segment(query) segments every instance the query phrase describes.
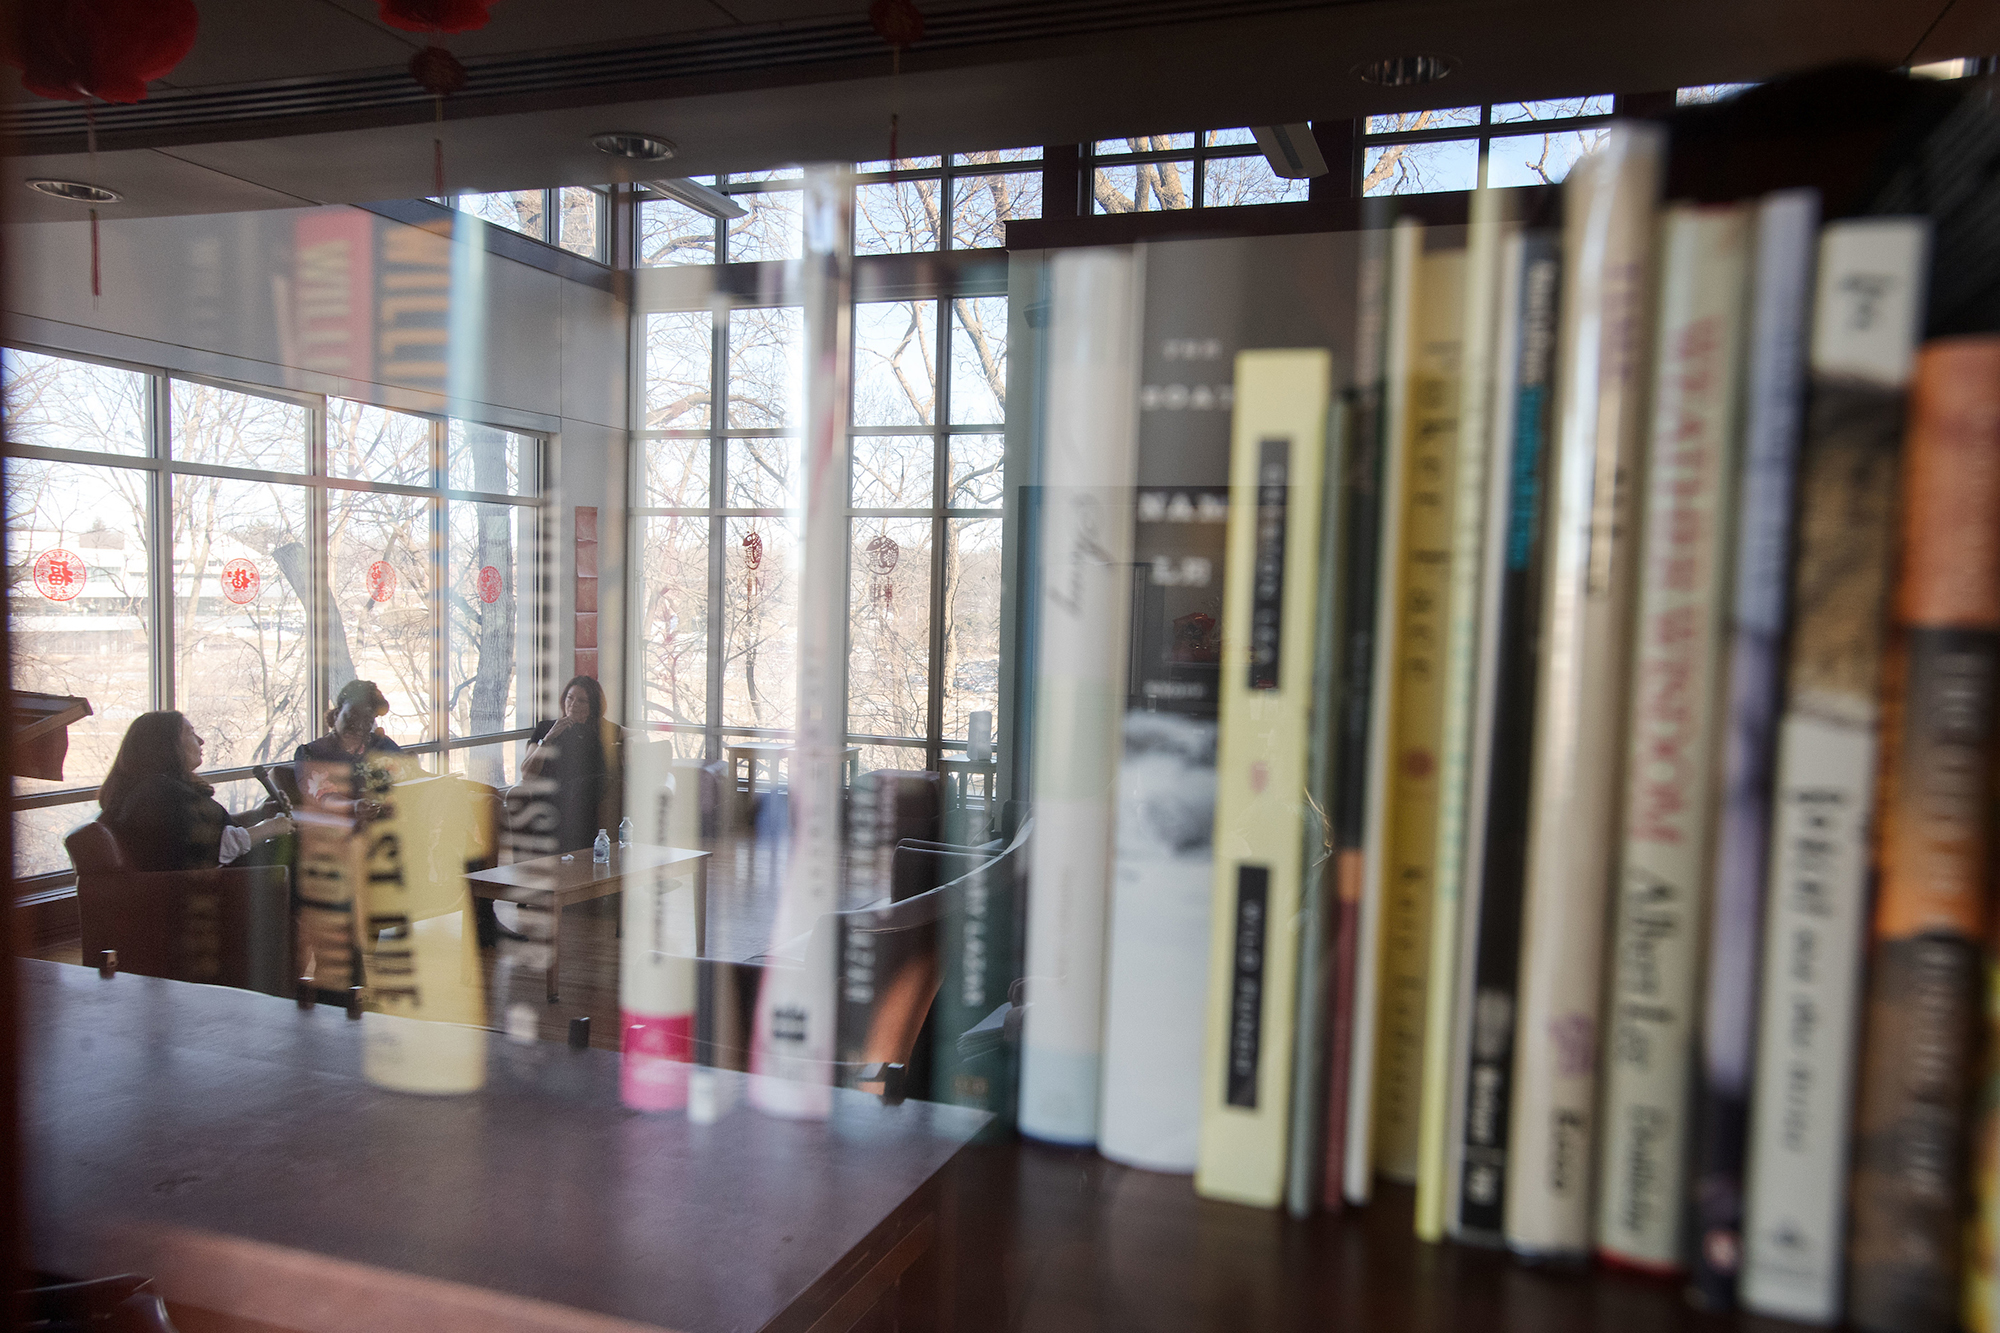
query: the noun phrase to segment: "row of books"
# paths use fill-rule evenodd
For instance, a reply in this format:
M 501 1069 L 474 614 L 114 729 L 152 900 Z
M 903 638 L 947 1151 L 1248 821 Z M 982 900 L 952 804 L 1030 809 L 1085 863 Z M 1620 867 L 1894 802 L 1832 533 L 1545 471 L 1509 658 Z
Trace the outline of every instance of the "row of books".
M 1415 1182 L 1417 1234 L 1505 1245 L 1524 1256 L 1685 1273 L 1708 1303 L 1881 1329 L 1993 1326 L 2000 1134 L 1978 1033 L 2000 1020 L 1990 984 L 1995 695 L 2000 679 L 2000 336 L 1922 339 L 1930 224 L 1914 215 L 1825 220 L 1810 189 L 1727 204 L 1661 203 L 1666 138 L 1659 126 L 1620 124 L 1569 175 L 1558 229 L 1505 218 L 1499 192 L 1476 192 L 1468 228 L 1429 228 L 1409 219 L 1358 235 L 1346 388 L 1327 349 L 1238 350 L 1227 384 L 1197 386 L 1227 418 L 1227 487 L 1148 487 L 1139 414 L 1160 356 L 1200 358 L 1201 339 L 1151 345 L 1145 258 L 1114 250 L 1058 256 L 1045 270 L 1034 769 L 1020 1121 L 1023 1132 L 1194 1176 L 1203 1195 L 1306 1212 L 1367 1204 L 1379 1178 Z

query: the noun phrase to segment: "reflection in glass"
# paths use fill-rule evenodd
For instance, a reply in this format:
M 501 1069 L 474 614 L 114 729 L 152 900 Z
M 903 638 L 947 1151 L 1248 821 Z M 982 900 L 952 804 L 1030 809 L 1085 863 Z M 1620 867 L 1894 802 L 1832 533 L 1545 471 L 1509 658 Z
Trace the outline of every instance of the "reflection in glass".
M 951 508 L 996 508 L 1001 505 L 1004 487 L 1003 471 L 1005 436 L 1000 434 L 965 434 L 950 436 L 951 480 L 947 506 Z
M 723 725 L 765 728 L 791 728 L 796 709 L 797 584 L 795 523 L 784 518 L 732 518 L 725 521 L 723 605 Z
M 922 737 L 927 734 L 929 705 L 930 584 L 932 520 L 925 518 L 856 518 L 850 525 L 848 727 L 856 734 Z
M 1472 189 L 1477 181 L 1478 140 L 1463 140 L 1398 144 L 1367 148 L 1362 176 L 1364 196 L 1393 195 Z
M 1093 200 L 1095 212 L 1106 214 L 1183 209 L 1192 207 L 1193 162 L 1182 160 L 1097 168 L 1093 175 Z
M 906 253 L 932 251 L 940 248 L 942 213 L 942 185 L 936 178 L 907 181 L 863 184 L 855 186 L 854 249 L 856 254 Z
M 492 494 L 529 495 L 537 493 L 539 442 L 536 438 L 495 428 L 454 420 L 447 423 L 446 487 Z
M 934 421 L 936 324 L 937 310 L 934 301 L 859 303 L 854 308 L 853 423 L 856 427 L 876 426 L 929 425 Z
M 1005 421 L 1007 325 L 1007 301 L 1005 297 L 957 298 L 952 301 L 950 407 L 951 425 L 995 425 Z
M 712 331 L 714 318 L 708 311 L 683 311 L 649 314 L 644 321 L 646 338 L 644 430 L 699 428 L 709 423 L 714 351 Z
M 927 433 L 917 435 L 855 436 L 852 441 L 852 478 L 850 506 L 859 509 L 930 509 L 934 496 L 934 437 Z
M 327 673 L 335 691 L 349 679 L 374 679 L 392 708 L 380 724 L 390 737 L 405 745 L 433 740 L 431 721 L 430 505 L 426 498 L 398 494 L 336 490 L 328 494 L 328 562 L 336 621 L 329 626 Z
M 6 439 L 13 444 L 129 455 L 145 455 L 148 451 L 149 377 L 135 372 L 9 348 L 0 351 L 0 375 L 4 377 Z
M 455 501 L 446 504 L 447 665 L 447 732 L 454 737 L 485 735 L 518 727 L 516 657 L 520 592 L 534 511 L 528 507 Z M 499 764 L 483 760 L 470 774 L 476 780 L 494 785 L 502 781 Z
M 176 379 L 170 382 L 170 454 L 179 460 L 264 471 L 304 472 L 308 462 L 307 410 L 298 404 L 236 392 L 206 384 Z
M 946 520 L 944 657 L 939 667 L 943 677 L 942 735 L 947 739 L 966 740 L 970 715 L 977 710 L 993 714 L 997 724 L 999 701 L 999 635 L 1003 569 L 1000 518 L 951 518 Z
M 1608 131 L 1599 129 L 1551 132 L 1547 134 L 1501 137 L 1491 140 L 1489 148 L 1488 185 L 1498 187 L 1560 184 L 1575 162 L 1601 142 Z
M 639 650 L 645 724 L 699 729 L 707 724 L 710 569 L 709 538 L 711 523 L 707 518 L 650 516 L 638 520 L 639 576 L 632 638 Z

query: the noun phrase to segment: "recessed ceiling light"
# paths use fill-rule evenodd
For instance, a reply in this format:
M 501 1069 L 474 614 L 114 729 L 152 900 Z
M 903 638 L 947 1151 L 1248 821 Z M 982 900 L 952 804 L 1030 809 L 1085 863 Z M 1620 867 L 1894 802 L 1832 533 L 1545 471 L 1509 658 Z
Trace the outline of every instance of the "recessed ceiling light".
M 1433 55 L 1411 55 L 1383 59 L 1355 66 L 1354 73 L 1365 82 L 1384 87 L 1410 87 L 1437 82 L 1447 76 L 1457 64 L 1451 57 Z
M 657 136 L 634 132 L 606 132 L 591 136 L 590 141 L 599 151 L 612 156 L 641 161 L 660 161 L 674 158 L 678 147 L 670 140 Z
M 115 191 L 81 182 L 50 179 L 34 179 L 26 182 L 28 188 L 45 195 L 67 201 L 91 204 L 119 203 L 124 196 Z

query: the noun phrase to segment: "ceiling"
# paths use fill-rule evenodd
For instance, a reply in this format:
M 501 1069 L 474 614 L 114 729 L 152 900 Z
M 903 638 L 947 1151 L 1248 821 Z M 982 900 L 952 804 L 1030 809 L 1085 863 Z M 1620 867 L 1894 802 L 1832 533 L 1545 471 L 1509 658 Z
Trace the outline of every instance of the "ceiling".
M 904 154 L 1082 140 L 1131 133 L 1350 117 L 1366 112 L 1753 79 L 1843 59 L 1894 64 L 2000 51 L 2000 7 L 1929 0 L 1678 0 L 1671 4 L 1604 4 L 1591 0 L 990 0 L 950 5 L 921 0 L 927 31 L 893 74 L 890 52 L 868 26 L 868 0 L 499 0 L 485 30 L 438 39 L 467 65 L 472 82 L 438 112 L 405 69 L 426 38 L 380 24 L 373 0 L 198 0 L 202 25 L 193 52 L 141 104 L 97 109 L 98 153 L 87 153 L 81 108 L 26 95 L 5 71 L 14 180 L 46 176 L 103 184 L 126 195 L 117 216 L 233 211 L 433 194 L 434 138 L 442 140 L 448 189 L 479 191 L 618 180 L 620 164 L 588 147 L 592 132 L 633 128 L 676 140 L 675 174 L 885 156 L 892 111 Z M 1431 88 L 1390 91 L 1363 84 L 1352 71 L 1363 60 L 1420 52 L 1452 57 L 1453 75 Z M 3 200 L 10 222 L 75 219 L 77 207 L 20 190 Z

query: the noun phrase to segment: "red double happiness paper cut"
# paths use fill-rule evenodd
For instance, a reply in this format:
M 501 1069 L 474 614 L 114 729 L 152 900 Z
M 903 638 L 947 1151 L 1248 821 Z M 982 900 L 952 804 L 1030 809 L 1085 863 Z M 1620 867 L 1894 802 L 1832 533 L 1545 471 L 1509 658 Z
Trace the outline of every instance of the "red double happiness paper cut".
M 55 548 L 41 554 L 34 563 L 34 579 L 38 591 L 49 600 L 64 602 L 74 599 L 82 590 L 86 583 L 87 573 L 83 560 L 75 553 L 62 548 Z
M 225 600 L 234 605 L 247 605 L 258 598 L 261 587 L 261 576 L 255 562 L 244 558 L 236 558 L 226 563 L 220 575 L 220 579 Z
M 477 588 L 482 603 L 492 604 L 498 601 L 503 591 L 502 577 L 496 566 L 488 565 L 480 569 L 477 579 Z
M 395 596 L 397 589 L 397 574 L 393 566 L 383 559 L 370 564 L 367 573 L 367 585 L 370 597 L 377 602 L 386 602 Z

